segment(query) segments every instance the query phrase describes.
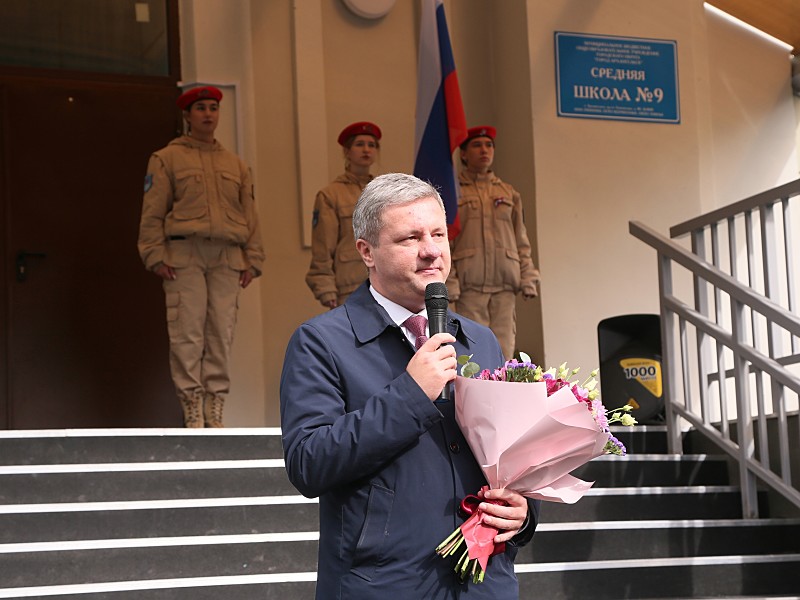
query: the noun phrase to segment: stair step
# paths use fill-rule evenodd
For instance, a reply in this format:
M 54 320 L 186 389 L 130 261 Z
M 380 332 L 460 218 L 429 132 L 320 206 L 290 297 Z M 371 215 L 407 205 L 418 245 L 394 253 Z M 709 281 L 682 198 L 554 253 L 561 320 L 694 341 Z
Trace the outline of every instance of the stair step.
M 519 549 L 517 564 L 521 562 L 541 564 L 551 562 L 601 561 L 609 557 L 609 548 L 613 548 L 613 559 L 636 559 L 645 556 L 652 558 L 711 556 L 727 554 L 791 554 L 800 551 L 800 520 L 775 519 L 765 520 L 731 520 L 647 521 L 632 520 L 628 521 L 551 524 L 541 524 L 535 534 L 533 543 Z
M 540 523 L 586 522 L 595 521 L 612 521 L 629 518 L 634 506 L 637 519 L 648 520 L 661 519 L 674 520 L 697 519 L 729 519 L 742 518 L 740 490 L 733 486 L 693 486 L 691 487 L 641 487 L 591 488 L 581 500 L 574 504 L 565 504 L 549 502 L 543 502 L 540 514 Z
M 298 496 L 282 497 L 229 498 L 227 505 L 213 506 L 132 508 L 119 510 L 103 510 L 101 504 L 95 511 L 0 513 L 0 544 L 31 542 L 54 542 L 99 539 L 110 537 L 116 538 L 189 536 L 227 534 L 266 533 L 281 533 L 296 530 L 319 531 L 318 502 Z M 25 510 L 26 506 L 13 507 Z
M 751 594 L 762 599 L 770 595 L 790 594 L 793 598 L 798 592 L 797 576 L 787 575 L 800 571 L 800 554 L 770 556 L 760 555 L 753 556 L 739 555 L 692 558 L 647 559 L 580 563 L 561 563 L 516 565 L 520 586 L 520 598 L 546 598 L 550 600 L 572 600 L 586 597 L 589 589 L 593 600 L 616 600 L 623 598 L 691 599 L 705 596 L 729 599 Z
M 64 502 L 106 502 L 126 500 L 148 500 L 186 498 L 209 498 L 226 496 L 296 495 L 297 491 L 290 483 L 280 460 L 274 459 L 268 462 L 259 460 L 236 461 L 236 466 L 222 460 L 214 465 L 205 463 L 196 468 L 191 463 L 151 464 L 152 470 L 113 470 L 120 465 L 88 465 L 88 472 L 44 473 L 22 473 L 0 474 L 0 504 L 33 504 L 56 498 Z
M 702 597 L 746 600 L 748 593 L 761 600 L 771 597 L 787 600 L 796 598 L 796 580 L 782 576 L 786 571 L 795 572 L 800 566 L 800 555 L 767 557 L 761 556 L 710 557 L 702 559 L 668 559 L 629 561 L 606 561 L 577 566 L 570 564 L 559 563 L 542 568 L 537 565 L 518 565 L 516 570 L 520 581 L 520 598 L 546 598 L 550 600 L 568 600 L 584 597 L 587 589 L 594 600 L 615 600 L 621 598 L 653 598 L 656 592 L 659 600 L 697 599 Z M 104 600 L 132 600 L 141 598 L 144 590 L 148 599 L 207 599 L 230 598 L 238 600 L 283 598 L 289 600 L 312 599 L 316 574 L 312 571 L 303 572 L 255 574 L 232 576 L 207 576 L 36 586 L 0 589 L 0 598 L 40 597 L 57 595 L 61 598 Z
M 89 582 L 100 575 L 104 581 L 122 579 L 122 573 L 134 577 L 141 572 L 160 578 L 162 568 L 171 572 L 175 565 L 188 561 L 197 566 L 226 570 L 226 565 L 208 565 L 199 556 L 232 558 L 234 562 L 241 560 L 242 572 L 221 574 L 245 574 L 259 568 L 253 565 L 264 561 L 282 572 L 314 570 L 316 563 L 318 533 L 314 531 L 274 534 L 256 534 L 162 537 L 127 539 L 91 539 L 76 541 L 0 544 L 0 556 L 5 569 L 0 575 L 0 587 L 18 585 L 22 566 L 35 567 L 39 580 L 61 585 L 71 584 L 72 575 L 80 577 L 80 582 Z M 800 521 L 772 520 L 768 522 L 747 521 L 737 524 L 728 521 L 706 522 L 628 522 L 605 528 L 588 523 L 573 524 L 569 527 L 544 527 L 536 533 L 534 544 L 521 548 L 517 558 L 517 567 L 523 572 L 534 567 L 545 571 L 553 563 L 569 563 L 573 569 L 610 568 L 621 560 L 651 561 L 664 558 L 682 558 L 711 557 L 717 559 L 726 552 L 753 556 L 759 554 L 772 557 L 782 554 L 796 556 Z M 96 567 L 99 553 L 103 555 L 103 568 L 99 573 Z M 613 548 L 613 560 L 609 560 L 609 548 Z M 193 576 L 184 570 L 181 576 Z M 250 566 L 243 556 L 250 556 Z
M 767 595 L 762 595 L 754 596 L 748 595 L 744 596 L 736 595 L 727 595 L 724 600 L 800 600 L 800 596 L 795 594 L 789 595 L 784 594 L 774 595 L 771 594 Z M 682 597 L 678 600 L 720 600 L 720 597 L 716 596 L 713 597 L 709 596 L 698 597 L 700 596 L 693 596 L 690 598 Z M 651 600 L 676 600 L 675 598 L 670 599 L 662 598 L 650 599 Z
M 784 594 L 776 595 L 768 594 L 770 595 L 760 595 L 756 596 L 746 595 L 735 595 L 737 596 L 730 595 L 726 596 L 725 600 L 800 600 L 800 595 L 794 595 L 796 594 L 788 595 Z M 692 595 L 691 600 L 720 600 L 719 596 L 705 596 L 701 597 Z M 664 598 L 656 598 L 650 600 L 668 600 Z M 687 597 L 680 600 L 689 600 Z M 674 598 L 669 600 L 675 600 Z
M 610 427 L 612 434 L 624 444 L 629 455 L 647 453 L 668 454 L 667 428 L 663 425 L 636 425 L 635 427 L 615 426 Z
M 248 575 L 244 576 L 181 578 L 48 586 L 29 586 L 10 589 L 0 589 L 0 598 L 37 598 L 57 596 L 58 600 L 140 600 L 145 597 L 149 600 L 218 600 L 222 598 L 229 600 L 310 600 L 314 598 L 316 572 Z
M 606 455 L 597 458 L 573 471 L 572 475 L 587 481 L 596 481 L 596 485 L 607 487 L 641 485 L 639 486 L 678 485 L 694 486 L 699 485 L 725 485 L 730 481 L 728 463 L 723 457 L 695 455 L 641 454 L 622 457 Z
M 8 552 L 0 555 L 4 567 L 0 571 L 0 589 L 30 585 L 34 571 L 36 583 L 50 585 L 68 585 L 175 578 L 203 577 L 212 574 L 222 576 L 308 572 L 316 572 L 318 542 L 314 540 L 293 541 L 273 536 L 227 536 L 216 539 L 212 536 L 193 539 L 169 538 L 131 541 L 132 547 L 102 547 L 95 549 L 71 549 L 31 552 Z
M 146 462 L 170 462 L 204 460 L 283 459 L 283 454 L 279 428 L 274 428 L 170 429 L 120 429 L 0 431 L 0 465 L 31 465 L 83 463 Z

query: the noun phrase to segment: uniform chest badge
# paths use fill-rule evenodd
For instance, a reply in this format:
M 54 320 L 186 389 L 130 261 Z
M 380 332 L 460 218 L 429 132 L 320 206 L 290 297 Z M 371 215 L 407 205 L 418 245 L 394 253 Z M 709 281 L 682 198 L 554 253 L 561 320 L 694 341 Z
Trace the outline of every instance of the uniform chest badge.
M 144 192 L 146 193 L 152 188 L 153 182 L 153 174 L 148 174 L 145 176 L 144 183 Z
M 502 204 L 506 203 L 506 198 L 504 197 L 499 197 L 494 199 L 494 204 L 495 208 L 496 208 Z

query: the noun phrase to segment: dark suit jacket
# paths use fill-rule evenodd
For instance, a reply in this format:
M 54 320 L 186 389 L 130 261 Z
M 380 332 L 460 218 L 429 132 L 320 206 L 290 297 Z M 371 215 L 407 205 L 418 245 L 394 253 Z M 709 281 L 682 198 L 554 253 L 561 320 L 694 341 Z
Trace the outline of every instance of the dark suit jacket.
M 442 559 L 433 552 L 436 546 L 464 521 L 457 514 L 457 506 L 466 494 L 474 494 L 487 483 L 455 420 L 453 402 L 432 403 L 405 370 L 414 350 L 403 333 L 374 299 L 366 282 L 340 307 L 304 323 L 294 334 L 287 349 L 281 381 L 281 412 L 285 461 L 290 480 L 305 497 L 320 497 L 320 543 L 316 598 L 415 600 L 464 597 L 503 600 L 519 597 L 513 562 L 518 546 L 530 540 L 536 525 L 539 503 L 529 500 L 531 522 L 503 554 L 492 557 L 484 583 L 461 585 L 453 571 L 455 558 Z M 450 312 L 448 329 L 456 338 L 456 354 L 474 355 L 473 360 L 488 368 L 500 367 L 504 360 L 496 339 L 489 329 Z

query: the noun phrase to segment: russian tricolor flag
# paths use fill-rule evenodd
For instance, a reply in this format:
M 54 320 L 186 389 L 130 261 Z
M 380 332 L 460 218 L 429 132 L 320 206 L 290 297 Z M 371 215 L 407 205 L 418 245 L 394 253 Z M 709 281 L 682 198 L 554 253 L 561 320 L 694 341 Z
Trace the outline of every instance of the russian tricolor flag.
M 422 0 L 422 10 L 420 34 L 416 115 L 414 175 L 436 186 L 445 204 L 449 235 L 452 240 L 460 229 L 458 218 L 458 189 L 452 158 L 454 150 L 467 138 L 467 128 L 442 0 Z

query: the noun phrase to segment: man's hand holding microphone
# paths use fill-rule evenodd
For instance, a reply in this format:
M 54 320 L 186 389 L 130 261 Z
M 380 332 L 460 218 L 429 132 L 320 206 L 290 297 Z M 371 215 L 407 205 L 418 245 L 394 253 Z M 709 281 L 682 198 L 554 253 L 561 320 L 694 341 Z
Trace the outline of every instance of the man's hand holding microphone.
M 407 371 L 432 401 L 446 401 L 450 399 L 450 382 L 456 379 L 457 371 L 457 361 L 456 352 L 451 343 L 456 340 L 447 330 L 447 310 L 449 302 L 446 285 L 441 282 L 434 282 L 426 285 L 425 300 L 430 337 L 426 343 L 419 348 L 407 366 Z

